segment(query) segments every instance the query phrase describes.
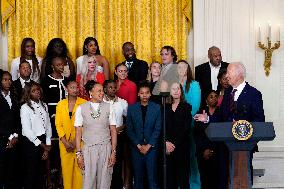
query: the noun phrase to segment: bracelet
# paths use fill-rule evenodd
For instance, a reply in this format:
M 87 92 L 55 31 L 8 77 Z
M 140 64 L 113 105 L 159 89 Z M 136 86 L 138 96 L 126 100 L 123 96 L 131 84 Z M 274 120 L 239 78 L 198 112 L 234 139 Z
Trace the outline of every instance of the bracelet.
M 75 153 L 77 158 L 84 156 L 83 155 L 82 151 L 78 151 Z

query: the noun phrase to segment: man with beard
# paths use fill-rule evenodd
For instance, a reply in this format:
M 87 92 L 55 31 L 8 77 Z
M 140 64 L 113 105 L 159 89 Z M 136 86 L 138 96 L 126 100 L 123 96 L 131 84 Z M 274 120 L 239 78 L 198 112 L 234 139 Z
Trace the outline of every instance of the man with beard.
M 227 62 L 223 62 L 221 52 L 219 48 L 215 46 L 213 46 L 208 49 L 208 54 L 209 62 L 204 63 L 195 67 L 195 80 L 199 82 L 201 90 L 201 107 L 206 107 L 206 94 L 207 94 L 212 90 L 217 90 L 220 85 L 220 82 L 219 82 L 217 77 L 221 69 L 225 69 L 227 68 L 229 64 Z
M 131 42 L 125 42 L 122 47 L 122 52 L 126 60 L 124 62 L 128 69 L 128 79 L 132 81 L 137 85 L 138 85 L 140 81 L 146 80 L 148 72 L 148 65 L 146 61 L 140 60 L 136 58 L 136 52 L 134 46 Z

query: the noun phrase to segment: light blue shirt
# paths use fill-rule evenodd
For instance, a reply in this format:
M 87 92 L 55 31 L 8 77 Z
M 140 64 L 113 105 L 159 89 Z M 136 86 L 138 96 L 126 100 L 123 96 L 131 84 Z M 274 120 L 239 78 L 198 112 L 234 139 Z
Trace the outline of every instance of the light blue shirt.
M 186 91 L 186 82 L 183 87 L 185 97 L 185 101 L 191 105 L 192 106 L 192 110 L 191 113 L 193 117 L 196 114 L 200 107 L 201 99 L 201 91 L 199 83 L 197 81 L 193 80 L 190 84 L 190 87 L 188 91 Z

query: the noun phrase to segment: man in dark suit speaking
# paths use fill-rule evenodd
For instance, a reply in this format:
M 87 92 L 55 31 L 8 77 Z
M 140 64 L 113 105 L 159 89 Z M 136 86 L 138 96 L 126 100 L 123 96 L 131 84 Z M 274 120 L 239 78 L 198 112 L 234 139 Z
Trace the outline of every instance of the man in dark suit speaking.
M 146 80 L 148 72 L 148 65 L 146 61 L 140 60 L 136 58 L 136 52 L 134 46 L 131 42 L 125 42 L 122 47 L 122 51 L 124 56 L 126 60 L 124 62 L 128 69 L 128 79 L 132 81 L 137 85 L 138 85 L 140 81 Z
M 218 74 L 221 69 L 226 69 L 228 65 L 228 63 L 222 61 L 222 57 L 220 49 L 217 47 L 213 46 L 209 48 L 208 53 L 209 62 L 204 63 L 195 67 L 195 80 L 199 82 L 201 90 L 201 107 L 204 107 L 206 99 L 207 94 L 212 90 L 217 90 L 220 85 L 220 84 L 217 78 Z
M 196 114 L 194 118 L 197 121 L 206 122 L 204 123 L 213 122 L 234 122 L 240 120 L 246 120 L 250 122 L 264 122 L 265 118 L 263 106 L 262 93 L 255 88 L 249 85 L 245 80 L 246 71 L 244 65 L 241 63 L 230 63 L 227 69 L 227 75 L 229 83 L 232 87 L 225 90 L 223 100 L 218 113 L 215 115 L 209 117 L 204 111 L 203 114 Z M 228 166 L 224 165 L 224 162 L 228 161 L 228 155 L 225 149 L 219 152 L 220 162 L 219 168 L 222 172 L 220 177 L 219 186 L 220 189 L 227 188 L 226 181 L 225 183 L 224 178 L 228 178 Z M 257 150 L 256 146 L 253 152 Z

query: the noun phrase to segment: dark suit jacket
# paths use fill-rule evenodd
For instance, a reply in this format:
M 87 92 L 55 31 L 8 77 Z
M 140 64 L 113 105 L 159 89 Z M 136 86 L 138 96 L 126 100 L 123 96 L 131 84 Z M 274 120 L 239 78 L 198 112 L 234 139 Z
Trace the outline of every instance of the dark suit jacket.
M 220 109 L 219 113 L 215 116 L 210 117 L 210 122 L 232 122 L 234 118 L 234 120 L 246 120 L 250 122 L 263 122 L 265 121 L 265 117 L 263 107 L 262 95 L 260 91 L 251 86 L 247 83 L 246 84 L 237 101 L 236 111 L 234 112 L 230 112 L 230 95 L 231 91 L 230 88 L 226 90 L 225 91 L 222 103 L 220 107 Z
M 207 63 L 204 63 L 195 67 L 195 80 L 199 82 L 201 90 L 201 107 L 203 107 L 205 106 L 206 96 L 212 89 L 211 76 L 211 71 L 210 67 L 209 62 L 205 62 Z M 221 62 L 221 66 L 220 70 L 223 69 L 227 68 L 229 64 L 225 62 Z M 220 84 L 221 83 L 218 83 L 218 87 Z
M 138 85 L 140 81 L 146 80 L 148 72 L 148 66 L 147 62 L 137 59 L 135 59 L 134 58 L 133 63 L 129 71 L 128 72 L 128 79 L 132 81 L 137 85 Z M 124 63 L 127 61 L 122 62 Z
M 156 146 L 160 135 L 161 129 L 161 110 L 159 105 L 150 101 L 149 102 L 145 118 L 145 123 L 143 128 L 142 112 L 141 107 L 140 101 L 128 107 L 126 126 L 128 136 L 131 142 L 135 147 L 139 144 L 151 144 L 152 146 Z M 143 132 L 144 134 L 144 139 L 143 136 Z
M 225 91 L 222 103 L 218 112 L 212 116 L 210 116 L 210 122 L 232 122 L 234 118 L 235 121 L 242 120 L 246 120 L 250 122 L 265 122 L 265 117 L 263 107 L 262 95 L 260 91 L 251 86 L 247 82 L 236 103 L 236 110 L 233 112 L 230 111 L 230 99 L 232 88 L 227 89 Z M 228 153 L 224 148 L 223 152 L 219 150 L 219 157 L 223 162 L 228 161 L 229 157 Z M 222 178 L 227 178 L 228 167 L 220 165 L 220 173 L 224 175 Z M 251 152 L 251 157 L 250 161 L 252 161 L 253 152 L 258 151 L 258 147 L 256 146 Z M 224 185 L 221 183 L 228 183 L 223 181 L 218 182 L 223 186 L 218 188 L 224 188 Z
M 13 81 L 13 85 L 15 89 L 16 94 L 16 98 L 18 102 L 19 103 L 21 99 L 23 90 L 20 80 L 20 78 L 16 79 L 18 80 Z M 35 83 L 35 81 L 31 80 L 30 81 L 31 83 Z
M 16 99 L 14 95 L 13 97 L 13 94 L 9 95 L 11 96 L 12 105 L 11 110 L 8 103 L 2 94 L 1 90 L 0 93 L 0 136 L 10 137 L 10 134 L 16 133 L 20 135 L 21 134 L 20 125 L 20 113 L 18 104 Z

